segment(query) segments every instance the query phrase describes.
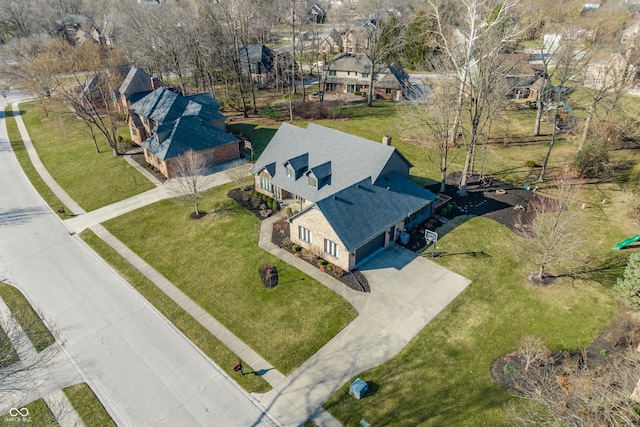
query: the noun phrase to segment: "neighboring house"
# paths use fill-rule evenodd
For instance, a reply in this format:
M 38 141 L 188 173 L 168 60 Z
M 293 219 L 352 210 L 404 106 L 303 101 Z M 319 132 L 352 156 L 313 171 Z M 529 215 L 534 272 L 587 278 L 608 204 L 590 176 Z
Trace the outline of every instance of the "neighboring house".
M 640 21 L 636 21 L 624 30 L 621 38 L 621 42 L 626 48 L 631 49 L 638 47 L 640 43 Z
M 219 112 L 220 103 L 208 93 L 183 96 L 169 89 L 158 88 L 131 105 L 129 123 L 132 140 L 142 146 L 146 161 L 160 171 L 166 178 L 173 177 L 173 163 L 177 157 L 191 150 L 205 154 L 209 164 L 218 164 L 239 158 L 239 139 L 226 131 L 225 116 Z
M 123 111 L 127 111 L 131 105 L 150 93 L 163 85 L 157 77 L 150 75 L 143 70 L 136 67 L 131 67 L 125 77 L 123 82 L 118 90 L 120 99 L 120 107 Z
M 556 86 L 548 79 L 544 79 L 543 77 L 539 77 L 529 88 L 529 93 L 527 97 L 527 104 L 537 102 L 539 92 L 543 90 L 542 97 L 542 102 L 549 102 L 556 99 L 558 92 Z
M 507 97 L 513 99 L 523 99 L 529 97 L 530 88 L 537 78 L 535 70 L 529 61 L 529 54 L 515 53 L 513 54 L 505 54 L 503 63 L 508 67 L 505 76 L 509 90 Z
M 329 35 L 319 41 L 319 53 L 323 55 L 329 55 L 342 52 L 343 51 L 342 38 L 339 32 L 334 29 Z
M 370 75 L 373 71 L 369 57 L 362 53 L 353 54 L 349 53 L 337 55 L 327 66 L 328 71 L 324 83 L 324 92 L 351 93 L 360 93 L 365 94 L 369 91 Z M 399 101 L 411 93 L 411 87 L 408 76 L 399 64 L 388 65 L 378 64 L 373 77 L 374 94 L 376 98 Z
M 272 86 L 275 82 L 276 78 L 291 75 L 291 65 L 290 55 L 284 53 L 280 54 L 275 52 L 265 45 L 261 44 L 251 44 L 246 47 L 239 46 L 241 65 L 243 72 L 251 78 L 251 81 L 259 87 L 265 87 Z M 298 73 L 298 68 L 296 63 L 294 66 L 294 72 Z
M 584 79 L 584 84 L 586 87 L 598 90 L 610 90 L 621 87 L 621 85 L 630 85 L 633 81 L 637 71 L 636 67 L 628 62 L 624 55 L 618 53 L 612 54 L 606 54 L 594 53 L 591 58 L 590 62 L 586 68 Z
M 310 123 L 306 129 L 283 123 L 251 170 L 254 175 L 256 190 L 276 198 L 298 212 L 289 218 L 291 241 L 319 254 L 328 261 L 346 270 L 351 270 L 373 253 L 399 238 L 400 233 L 417 225 L 432 215 L 436 195 L 409 180 L 409 170 L 413 166 L 391 143 L 391 138 L 386 136 L 382 144 Z

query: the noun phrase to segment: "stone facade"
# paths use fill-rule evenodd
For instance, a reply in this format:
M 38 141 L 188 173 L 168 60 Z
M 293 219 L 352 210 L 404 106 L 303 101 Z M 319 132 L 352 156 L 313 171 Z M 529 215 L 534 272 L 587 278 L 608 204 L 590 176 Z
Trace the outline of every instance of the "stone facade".
M 325 260 L 347 271 L 349 271 L 355 268 L 355 256 L 348 252 L 322 213 L 318 210 L 313 208 L 293 217 L 290 221 L 290 236 L 291 242 L 299 245 L 306 249 L 315 251 Z M 325 238 L 337 244 L 338 250 L 338 255 L 337 257 L 325 252 Z M 311 231 L 311 243 L 300 240 L 299 226 L 306 228 Z

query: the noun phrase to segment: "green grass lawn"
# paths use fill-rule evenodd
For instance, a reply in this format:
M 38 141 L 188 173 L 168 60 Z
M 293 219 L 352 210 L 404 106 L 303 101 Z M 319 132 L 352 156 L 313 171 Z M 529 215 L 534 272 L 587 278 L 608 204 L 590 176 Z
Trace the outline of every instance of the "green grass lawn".
M 28 415 L 24 418 L 20 416 L 14 417 L 9 414 L 0 415 L 0 426 L 20 426 L 55 427 L 59 425 L 56 421 L 51 411 L 43 399 L 38 399 L 18 409 L 26 408 L 28 411 Z
M 271 388 L 269 384 L 259 376 L 251 375 L 239 376 L 232 368 L 240 359 L 199 323 L 151 282 L 125 259 L 109 246 L 90 230 L 85 230 L 80 235 L 94 250 L 120 274 L 143 296 L 189 339 L 231 376 L 244 388 L 249 392 L 264 393 Z
M 344 299 L 305 274 L 258 248 L 257 244 L 260 221 L 225 195 L 233 186 L 227 185 L 208 192 L 201 209 L 210 212 L 201 220 L 190 220 L 191 206 L 171 200 L 162 201 L 109 221 L 104 224 L 107 229 L 153 266 L 213 316 L 283 373 L 291 372 L 352 320 L 357 313 Z M 259 277 L 259 267 L 265 263 L 276 265 L 279 275 L 279 285 L 273 290 L 265 289 Z
M 55 338 L 42 321 L 36 312 L 20 291 L 8 284 L 0 282 L 0 297 L 9 308 L 31 342 L 39 353 L 40 352 L 55 342 Z
M 81 383 L 63 389 L 64 393 L 73 407 L 77 411 L 85 426 L 115 427 L 116 425 L 108 414 L 87 383 Z
M 13 151 L 21 167 L 36 190 L 50 207 L 55 211 L 62 207 L 68 212 L 72 212 L 60 200 L 45 183 L 35 169 L 29 158 L 16 124 L 11 107 L 5 109 L 7 131 Z
M 34 102 L 21 104 L 21 113 L 33 143 L 44 165 L 52 176 L 83 209 L 90 211 L 154 188 L 152 184 L 122 158 L 114 158 L 103 137 L 97 136 L 100 153 L 96 153 L 91 139 L 84 123 L 62 108 L 50 112 L 50 118 L 46 119 L 39 104 Z
M 492 426 L 509 425 L 503 418 L 506 403 L 514 399 L 510 393 L 491 380 L 490 365 L 501 355 L 517 349 L 520 336 L 534 334 L 545 339 L 553 349 L 578 349 L 591 342 L 607 324 L 615 311 L 615 305 L 607 287 L 586 281 L 562 282 L 545 289 L 529 286 L 524 279 L 530 267 L 519 254 L 522 243 L 510 230 L 488 219 L 475 218 L 459 225 L 437 243 L 446 254 L 437 262 L 473 280 L 472 284 L 422 331 L 400 354 L 388 362 L 358 376 L 374 385 L 376 394 L 359 401 L 348 395 L 348 382 L 323 406 L 347 426 L 357 426 L 362 418 L 374 425 L 397 426 L 413 425 L 436 426 Z M 476 254 L 467 254 L 472 247 Z

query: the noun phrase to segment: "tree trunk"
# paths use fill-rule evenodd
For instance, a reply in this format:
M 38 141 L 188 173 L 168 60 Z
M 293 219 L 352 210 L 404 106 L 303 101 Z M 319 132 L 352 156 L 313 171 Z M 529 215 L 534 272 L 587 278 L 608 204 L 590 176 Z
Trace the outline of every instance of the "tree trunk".
M 533 136 L 539 136 L 540 134 L 541 121 L 542 117 L 543 104 L 544 88 L 546 88 L 547 83 L 546 79 L 543 78 L 542 84 L 540 89 L 537 94 L 536 99 L 536 103 L 537 109 Z
M 595 111 L 596 105 L 598 101 L 594 100 L 589 107 L 587 115 L 585 122 L 583 131 L 578 149 L 580 151 L 587 140 L 591 124 L 594 114 L 595 116 Z
M 538 177 L 538 182 L 543 182 L 546 172 L 552 149 L 555 142 L 556 130 L 558 116 L 557 109 L 554 118 L 551 139 L 549 143 L 549 147 L 542 166 L 539 178 Z
M 461 80 L 460 86 L 458 92 L 457 104 L 456 109 L 454 116 L 453 126 L 452 126 L 450 138 L 450 144 L 455 146 L 456 142 L 457 134 L 457 130 L 460 124 L 460 119 L 462 112 L 462 108 L 464 96 L 465 80 Z M 466 80 L 466 74 L 465 77 Z
M 465 161 L 462 173 L 458 191 L 457 191 L 460 196 L 468 196 L 467 187 L 467 181 L 474 149 L 473 148 L 473 144 L 470 143 L 467 147 Z
M 196 216 L 198 216 L 200 215 L 199 208 L 199 204 L 198 200 L 195 200 L 194 203 L 194 207 Z
M 372 60 L 369 78 L 369 91 L 367 99 L 367 107 L 372 107 L 372 102 L 374 94 L 374 77 L 375 65 Z

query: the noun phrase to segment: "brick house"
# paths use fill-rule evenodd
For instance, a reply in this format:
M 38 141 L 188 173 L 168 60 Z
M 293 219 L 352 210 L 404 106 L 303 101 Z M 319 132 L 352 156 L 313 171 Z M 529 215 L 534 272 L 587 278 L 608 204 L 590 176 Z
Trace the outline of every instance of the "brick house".
M 130 67 L 118 91 L 119 95 L 119 107 L 122 111 L 127 112 L 130 106 L 156 89 L 164 86 L 160 80 L 155 76 L 151 76 L 143 70 L 136 67 Z
M 365 94 L 369 91 L 370 75 L 374 73 L 373 80 L 375 98 L 395 101 L 399 101 L 411 93 L 411 86 L 409 82 L 409 78 L 400 65 L 395 63 L 390 65 L 380 64 L 376 66 L 376 71 L 372 70 L 371 60 L 365 53 L 344 53 L 335 57 L 327 66 L 328 71 L 324 83 L 324 92 L 349 93 L 361 93 Z
M 207 158 L 208 164 L 218 164 L 239 158 L 239 139 L 226 131 L 225 116 L 219 112 L 220 103 L 208 93 L 183 96 L 167 88 L 158 88 L 131 105 L 129 123 L 132 140 L 142 147 L 146 161 L 160 171 L 167 179 L 173 176 L 172 162 L 179 156 L 190 150 L 203 153 Z
M 319 253 L 324 259 L 346 270 L 351 270 L 369 256 L 398 239 L 401 231 L 412 228 L 431 216 L 436 195 L 409 180 L 409 171 L 412 165 L 391 143 L 391 137 L 385 137 L 382 144 L 310 123 L 306 129 L 283 123 L 251 170 L 254 176 L 256 190 L 276 198 L 298 212 L 289 218 L 292 242 Z

